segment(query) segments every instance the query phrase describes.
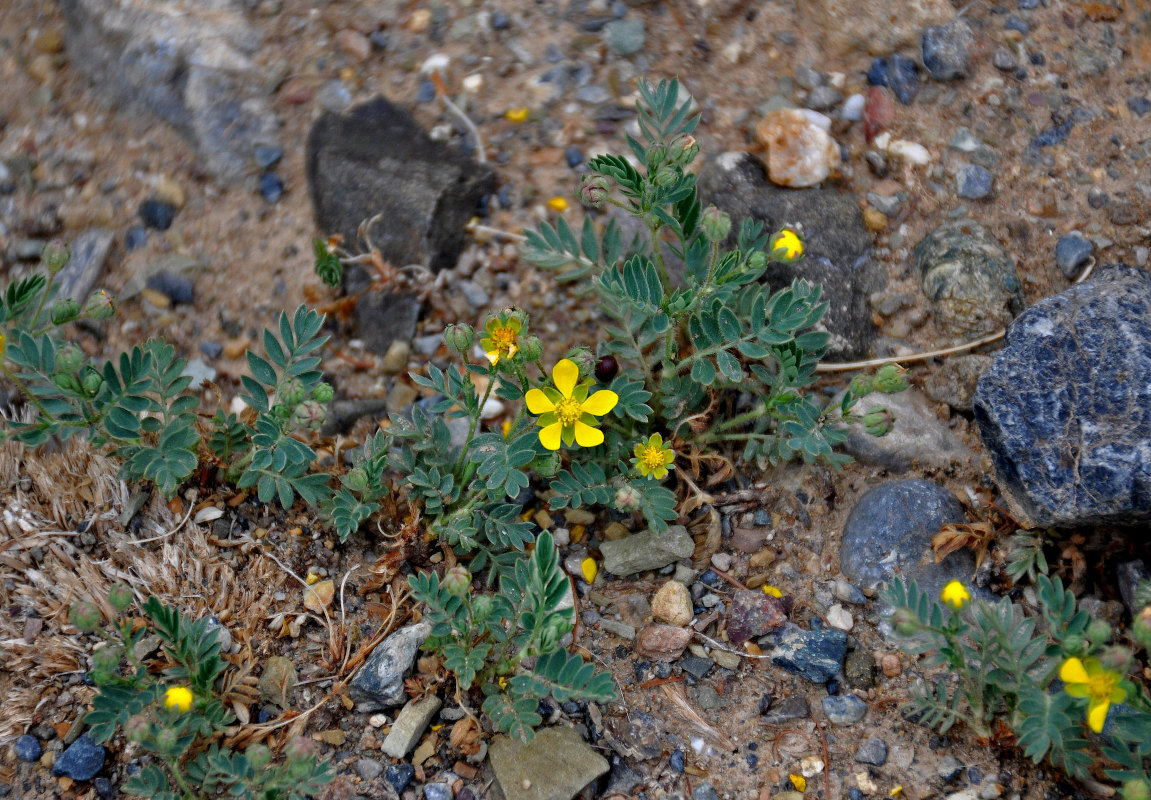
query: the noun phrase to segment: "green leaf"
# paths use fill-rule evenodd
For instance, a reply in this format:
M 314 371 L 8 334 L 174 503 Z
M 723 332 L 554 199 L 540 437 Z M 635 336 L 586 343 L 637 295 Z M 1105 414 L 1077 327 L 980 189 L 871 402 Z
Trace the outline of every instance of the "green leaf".
M 716 359 L 720 370 L 727 379 L 735 383 L 740 383 L 743 379 L 742 369 L 738 360 L 732 355 L 726 351 L 721 350 L 716 355 Z
M 716 380 L 716 369 L 708 359 L 704 358 L 698 358 L 692 366 L 691 375 L 692 379 L 699 384 L 705 386 L 709 386 Z

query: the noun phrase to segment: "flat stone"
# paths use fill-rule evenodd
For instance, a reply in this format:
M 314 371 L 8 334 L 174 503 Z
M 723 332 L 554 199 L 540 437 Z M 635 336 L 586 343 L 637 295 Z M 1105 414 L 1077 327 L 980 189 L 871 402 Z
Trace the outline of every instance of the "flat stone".
M 516 739 L 501 735 L 494 738 L 489 749 L 489 759 L 496 778 L 507 800 L 570 800 L 592 782 L 609 771 L 609 764 L 603 757 L 589 747 L 574 729 L 566 727 L 550 727 L 537 730 L 531 742 L 525 744 Z
M 970 449 L 961 442 L 918 390 L 911 388 L 895 394 L 871 393 L 858 400 L 853 412 L 862 415 L 881 407 L 886 408 L 895 417 L 891 431 L 882 437 L 872 436 L 859 426 L 853 426 L 846 441 L 842 445 L 844 451 L 862 463 L 882 467 L 896 473 L 906 472 L 916 466 L 941 468 L 971 463 L 975 457 Z
M 729 607 L 726 627 L 729 639 L 732 643 L 737 644 L 763 636 L 784 624 L 787 620 L 787 613 L 781 599 L 757 590 L 739 590 L 732 595 Z
M 384 766 L 380 761 L 369 758 L 360 758 L 354 763 L 353 768 L 358 776 L 365 781 L 372 781 L 384 771 Z
M 975 418 L 1003 490 L 1019 520 L 1029 527 L 1071 527 L 1100 524 L 1130 524 L 1151 518 L 1151 404 L 1147 400 L 1147 387 L 1151 385 L 1151 273 L 1117 263 L 1096 272 L 1090 280 L 1032 305 L 1012 326 L 991 368 L 981 377 L 974 400 Z
M 418 700 L 408 702 L 399 713 L 381 747 L 382 751 L 391 758 L 403 758 L 414 748 L 443 703 L 438 697 L 431 695 Z
M 958 196 L 964 199 L 971 199 L 976 200 L 985 198 L 991 194 L 995 177 L 989 170 L 982 166 L 972 164 L 962 167 L 956 177 L 956 189 Z
M 763 714 L 762 719 L 767 725 L 780 725 L 791 720 L 807 718 L 810 714 L 810 708 L 805 696 L 794 695 L 772 704 L 767 712 Z
M 881 739 L 877 737 L 870 737 L 861 743 L 855 751 L 853 757 L 856 762 L 878 766 L 882 766 L 887 762 L 888 749 L 886 743 Z
M 956 19 L 942 25 L 929 25 L 924 28 L 920 41 L 921 56 L 925 68 L 932 77 L 940 81 L 950 81 L 964 78 L 969 74 L 971 67 L 970 51 L 974 38 L 970 28 L 964 20 Z
M 1069 234 L 1058 238 L 1055 249 L 1055 263 L 1067 278 L 1072 279 L 1079 274 L 1093 256 L 1095 248 L 1091 242 L 1078 234 Z
M 611 634 L 630 641 L 636 637 L 636 627 L 620 621 L 608 619 L 600 619 L 599 624 L 601 629 Z
M 615 575 L 625 576 L 648 570 L 660 569 L 677 560 L 690 557 L 694 551 L 694 541 L 684 525 L 674 525 L 661 535 L 646 531 L 613 541 L 601 542 L 601 551 L 604 557 L 603 569 Z
M 91 779 L 103 768 L 105 761 L 105 748 L 94 743 L 86 732 L 64 750 L 54 762 L 51 771 L 54 776 L 64 776 L 77 781 L 87 781 Z
M 292 706 L 292 696 L 298 683 L 298 679 L 295 668 L 291 660 L 282 656 L 274 656 L 267 659 L 262 673 L 258 681 L 258 691 L 263 702 L 276 705 L 285 710 Z
M 71 298 L 82 305 L 100 278 L 115 236 L 111 231 L 101 228 L 94 228 L 85 231 L 75 238 L 71 246 L 71 259 L 56 277 L 56 283 L 60 288 L 58 298 Z
M 853 694 L 845 694 L 824 697 L 821 701 L 825 715 L 832 724 L 841 726 L 854 724 L 861 721 L 867 715 L 868 707 L 866 702 Z
M 710 671 L 715 663 L 713 659 L 695 656 L 692 656 L 681 659 L 678 663 L 684 672 L 688 673 L 698 680 L 702 680 Z
M 33 763 L 39 760 L 43 751 L 41 743 L 33 735 L 25 734 L 17 738 L 13 745 L 14 752 L 19 759 L 24 762 Z
M 666 662 L 673 661 L 680 657 L 692 639 L 693 633 L 691 629 L 662 624 L 651 624 L 646 626 L 638 632 L 635 642 L 635 651 L 641 656 L 652 660 Z
M 431 625 L 425 621 L 401 629 L 390 635 L 375 648 L 349 685 L 349 695 L 356 704 L 359 712 L 377 711 L 398 706 L 406 702 L 407 698 L 404 686 L 404 678 L 413 665 L 419 647 L 431 632 Z
M 847 633 L 837 630 L 804 630 L 791 625 L 784 633 L 779 644 L 772 653 L 772 663 L 776 666 L 801 676 L 814 683 L 823 684 L 840 672 L 846 652 Z

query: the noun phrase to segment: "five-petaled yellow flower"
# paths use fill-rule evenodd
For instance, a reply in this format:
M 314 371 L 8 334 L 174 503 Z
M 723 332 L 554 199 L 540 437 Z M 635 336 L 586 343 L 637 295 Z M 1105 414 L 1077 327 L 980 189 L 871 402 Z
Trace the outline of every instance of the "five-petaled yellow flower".
M 1119 686 L 1122 677 L 1119 673 L 1105 669 L 1097 659 L 1091 658 L 1084 660 L 1074 657 L 1066 659 L 1060 669 L 1059 677 L 1065 684 L 1064 689 L 1070 696 L 1090 698 L 1087 719 L 1089 728 L 1096 733 L 1102 732 L 1109 706 L 1114 703 L 1121 703 L 1126 697 L 1126 691 Z
M 795 231 L 785 228 L 773 237 L 769 248 L 773 252 L 780 249 L 784 250 L 784 258 L 788 260 L 794 260 L 802 256 L 804 250 L 804 246 L 801 240 Z
M 481 339 L 480 345 L 489 361 L 494 367 L 502 359 L 508 359 L 518 351 L 518 337 L 522 330 L 522 322 L 517 318 L 513 316 L 505 319 L 493 317 L 484 325 L 487 336 Z
M 650 479 L 662 480 L 674 466 L 675 455 L 670 443 L 664 443 L 661 434 L 655 432 L 647 440 L 636 444 L 634 450 L 634 457 L 630 461 L 641 475 Z
M 580 383 L 578 366 L 570 359 L 562 359 L 553 367 L 552 376 L 555 388 L 533 388 L 527 392 L 525 399 L 529 412 L 540 416 L 538 422 L 542 429 L 539 433 L 541 443 L 549 450 L 559 450 L 561 443 L 571 446 L 573 441 L 581 447 L 594 447 L 604 442 L 604 434 L 593 426 L 598 423 L 595 418 L 609 413 L 618 402 L 618 395 L 610 390 L 600 390 L 589 396 L 590 379 Z
M 193 702 L 193 694 L 188 688 L 181 686 L 176 686 L 166 689 L 164 696 L 164 704 L 166 708 L 174 709 L 182 713 L 189 711 Z
M 956 610 L 960 610 L 971 599 L 971 595 L 965 586 L 959 580 L 953 580 L 945 586 L 941 592 L 941 598 L 942 602 Z

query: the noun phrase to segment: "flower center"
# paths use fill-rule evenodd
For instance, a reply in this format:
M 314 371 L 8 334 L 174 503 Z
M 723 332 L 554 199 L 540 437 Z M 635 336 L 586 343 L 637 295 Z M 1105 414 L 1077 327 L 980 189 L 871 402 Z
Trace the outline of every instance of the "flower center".
M 582 404 L 577 400 L 569 398 L 561 401 L 556 407 L 556 412 L 558 419 L 564 427 L 573 425 L 582 416 Z
M 658 469 L 664 465 L 663 449 L 654 445 L 647 445 L 642 448 L 638 459 L 641 466 L 650 471 Z
M 516 331 L 509 326 L 497 326 L 491 333 L 491 342 L 495 351 L 502 354 L 509 351 L 511 347 L 515 344 L 516 336 Z
M 1087 686 L 1089 697 L 1095 701 L 1109 701 L 1117 682 L 1113 676 L 1106 673 L 1090 677 Z

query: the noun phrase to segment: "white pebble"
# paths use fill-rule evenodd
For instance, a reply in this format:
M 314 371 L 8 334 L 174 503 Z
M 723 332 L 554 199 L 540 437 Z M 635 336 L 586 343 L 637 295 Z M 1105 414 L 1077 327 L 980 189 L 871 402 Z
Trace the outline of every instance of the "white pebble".
M 827 614 L 828 623 L 834 628 L 845 631 L 849 631 L 852 629 L 854 622 L 852 615 L 841 605 L 837 603 L 830 608 Z
M 731 568 L 733 557 L 730 553 L 714 553 L 711 558 L 711 564 L 718 569 L 725 572 Z
M 866 99 L 863 94 L 858 93 L 850 96 L 844 101 L 840 115 L 843 120 L 855 122 L 862 120 Z
M 505 409 L 504 403 L 497 398 L 493 397 L 489 397 L 485 403 L 481 411 L 480 418 L 485 421 L 497 418 L 504 413 Z
M 462 82 L 462 86 L 464 90 L 470 93 L 475 93 L 483 86 L 484 80 L 482 74 L 473 74 L 465 77 Z
M 692 737 L 690 740 L 690 744 L 694 752 L 698 755 L 702 753 L 706 745 L 706 743 L 704 739 L 700 737 Z
M 806 778 L 810 778 L 823 772 L 825 764 L 819 757 L 813 756 L 808 756 L 801 761 L 800 768 L 801 774 Z
M 798 109 L 806 118 L 812 124 L 826 132 L 830 132 L 832 120 L 826 115 L 810 109 Z
M 387 715 L 380 713 L 378 713 L 371 716 L 368 721 L 371 727 L 378 728 L 383 726 L 389 722 Z
M 905 140 L 896 140 L 889 143 L 888 150 L 889 154 L 900 158 L 911 165 L 922 166 L 931 163 L 931 156 L 929 151 L 923 146 L 917 143 Z
M 439 71 L 440 72 L 446 71 L 450 63 L 450 57 L 442 53 L 435 53 L 426 59 L 420 70 L 420 74 L 424 75 Z

